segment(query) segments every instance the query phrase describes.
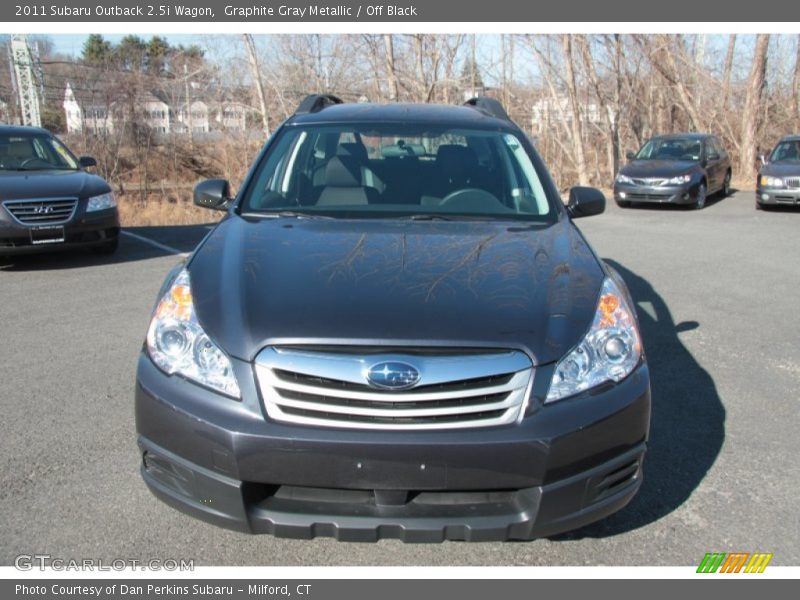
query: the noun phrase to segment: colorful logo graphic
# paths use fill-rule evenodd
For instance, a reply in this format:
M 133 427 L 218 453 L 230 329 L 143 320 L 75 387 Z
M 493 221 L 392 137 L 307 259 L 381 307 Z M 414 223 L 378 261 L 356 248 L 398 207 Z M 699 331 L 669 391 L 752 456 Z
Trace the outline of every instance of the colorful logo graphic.
M 763 573 L 773 556 L 773 553 L 706 553 L 699 565 L 696 572 L 701 573 Z

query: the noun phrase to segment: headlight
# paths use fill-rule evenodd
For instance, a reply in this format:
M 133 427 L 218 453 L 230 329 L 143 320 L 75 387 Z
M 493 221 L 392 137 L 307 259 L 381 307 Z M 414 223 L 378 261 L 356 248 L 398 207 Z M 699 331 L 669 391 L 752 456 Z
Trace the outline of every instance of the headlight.
M 691 180 L 691 174 L 686 174 L 684 175 L 678 176 L 668 179 L 667 184 L 670 185 L 678 185 L 682 184 L 687 183 Z
M 632 178 L 621 173 L 619 173 L 616 179 L 617 183 L 623 183 L 632 184 L 633 182 Z
M 117 206 L 115 198 L 112 192 L 108 192 L 97 196 L 91 197 L 88 200 L 86 211 L 91 212 L 113 208 Z
M 776 177 L 762 175 L 760 179 L 762 187 L 781 188 L 785 186 L 783 179 Z
M 639 362 L 642 352 L 641 341 L 634 314 L 616 284 L 610 279 L 606 278 L 602 286 L 595 317 L 589 330 L 584 339 L 557 364 L 545 402 L 553 402 L 589 389 L 607 381 L 619 381 L 631 373 Z
M 199 325 L 193 305 L 189 274 L 184 268 L 158 304 L 147 333 L 147 346 L 149 354 L 156 365 L 169 374 L 179 374 L 189 379 L 233 397 L 240 398 L 240 391 L 229 359 L 214 343 Z

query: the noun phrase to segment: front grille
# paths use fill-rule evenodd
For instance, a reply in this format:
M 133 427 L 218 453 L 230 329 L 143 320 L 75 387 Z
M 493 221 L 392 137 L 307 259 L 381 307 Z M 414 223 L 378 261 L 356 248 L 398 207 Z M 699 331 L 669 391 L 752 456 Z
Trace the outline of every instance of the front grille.
M 267 413 L 275 421 L 325 427 L 372 429 L 446 429 L 503 425 L 516 421 L 524 405 L 533 370 L 530 359 L 523 353 L 515 351 L 489 351 L 485 354 L 442 353 L 422 354 L 327 352 L 295 348 L 268 347 L 256 358 L 256 373 Z M 385 362 L 402 362 L 413 366 L 421 373 L 417 385 L 409 389 L 395 390 L 374 387 L 368 382 L 366 374 L 370 367 Z
M 787 188 L 796 189 L 800 189 L 800 177 L 794 177 L 790 178 L 786 178 L 785 180 L 785 184 Z
M 78 202 L 77 198 L 52 198 L 49 199 L 11 200 L 3 202 L 3 206 L 15 220 L 22 224 L 35 226 L 40 225 L 60 224 L 68 221 L 72 218 Z
M 637 185 L 646 186 L 660 186 L 666 184 L 667 180 L 663 178 L 632 178 L 633 183 Z

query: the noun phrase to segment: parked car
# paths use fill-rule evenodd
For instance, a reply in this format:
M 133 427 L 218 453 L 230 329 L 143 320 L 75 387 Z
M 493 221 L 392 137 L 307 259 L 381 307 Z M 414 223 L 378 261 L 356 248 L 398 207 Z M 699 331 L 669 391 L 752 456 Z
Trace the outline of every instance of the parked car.
M 787 205 L 796 206 L 800 204 L 800 135 L 790 135 L 782 138 L 767 157 L 762 157 L 762 166 L 758 174 L 756 185 L 756 208 L 760 209 L 778 205 Z
M 112 253 L 117 249 L 120 226 L 116 202 L 110 186 L 100 177 L 85 170 L 96 165 L 95 159 L 86 156 L 77 159 L 63 142 L 44 129 L 30 127 L 0 126 L 0 257 L 15 255 L 86 247 L 102 253 Z
M 729 156 L 716 136 L 699 133 L 657 136 L 647 141 L 637 153 L 628 153 L 629 163 L 621 169 L 614 182 L 614 195 L 616 203 L 622 207 L 628 207 L 635 203 L 668 203 L 692 206 L 697 209 L 703 208 L 709 195 L 717 193 L 724 197 L 729 194 L 732 174 Z
M 528 539 L 579 527 L 623 508 L 640 487 L 650 416 L 650 383 L 633 301 L 619 274 L 597 257 L 572 220 L 604 211 L 605 198 L 597 189 L 573 187 L 566 208 L 538 153 L 496 100 L 477 98 L 462 106 L 344 104 L 333 96 L 309 96 L 266 144 L 234 199 L 225 180 L 211 180 L 196 186 L 195 204 L 228 212 L 187 260 L 166 277 L 138 363 L 135 403 L 142 476 L 156 497 L 197 518 L 242 531 L 300 538 L 324 536 L 367 541 L 389 536 L 409 541 Z

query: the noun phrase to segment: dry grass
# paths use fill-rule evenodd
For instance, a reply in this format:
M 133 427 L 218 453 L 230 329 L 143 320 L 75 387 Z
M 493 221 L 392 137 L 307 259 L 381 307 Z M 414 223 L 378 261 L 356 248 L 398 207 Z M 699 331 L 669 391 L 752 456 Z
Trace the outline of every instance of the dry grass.
M 122 227 L 145 226 L 166 226 L 200 224 L 218 221 L 224 213 L 212 211 L 194 206 L 188 198 L 184 197 L 167 196 L 152 194 L 145 200 L 141 200 L 139 194 L 131 195 L 118 194 L 117 197 Z

